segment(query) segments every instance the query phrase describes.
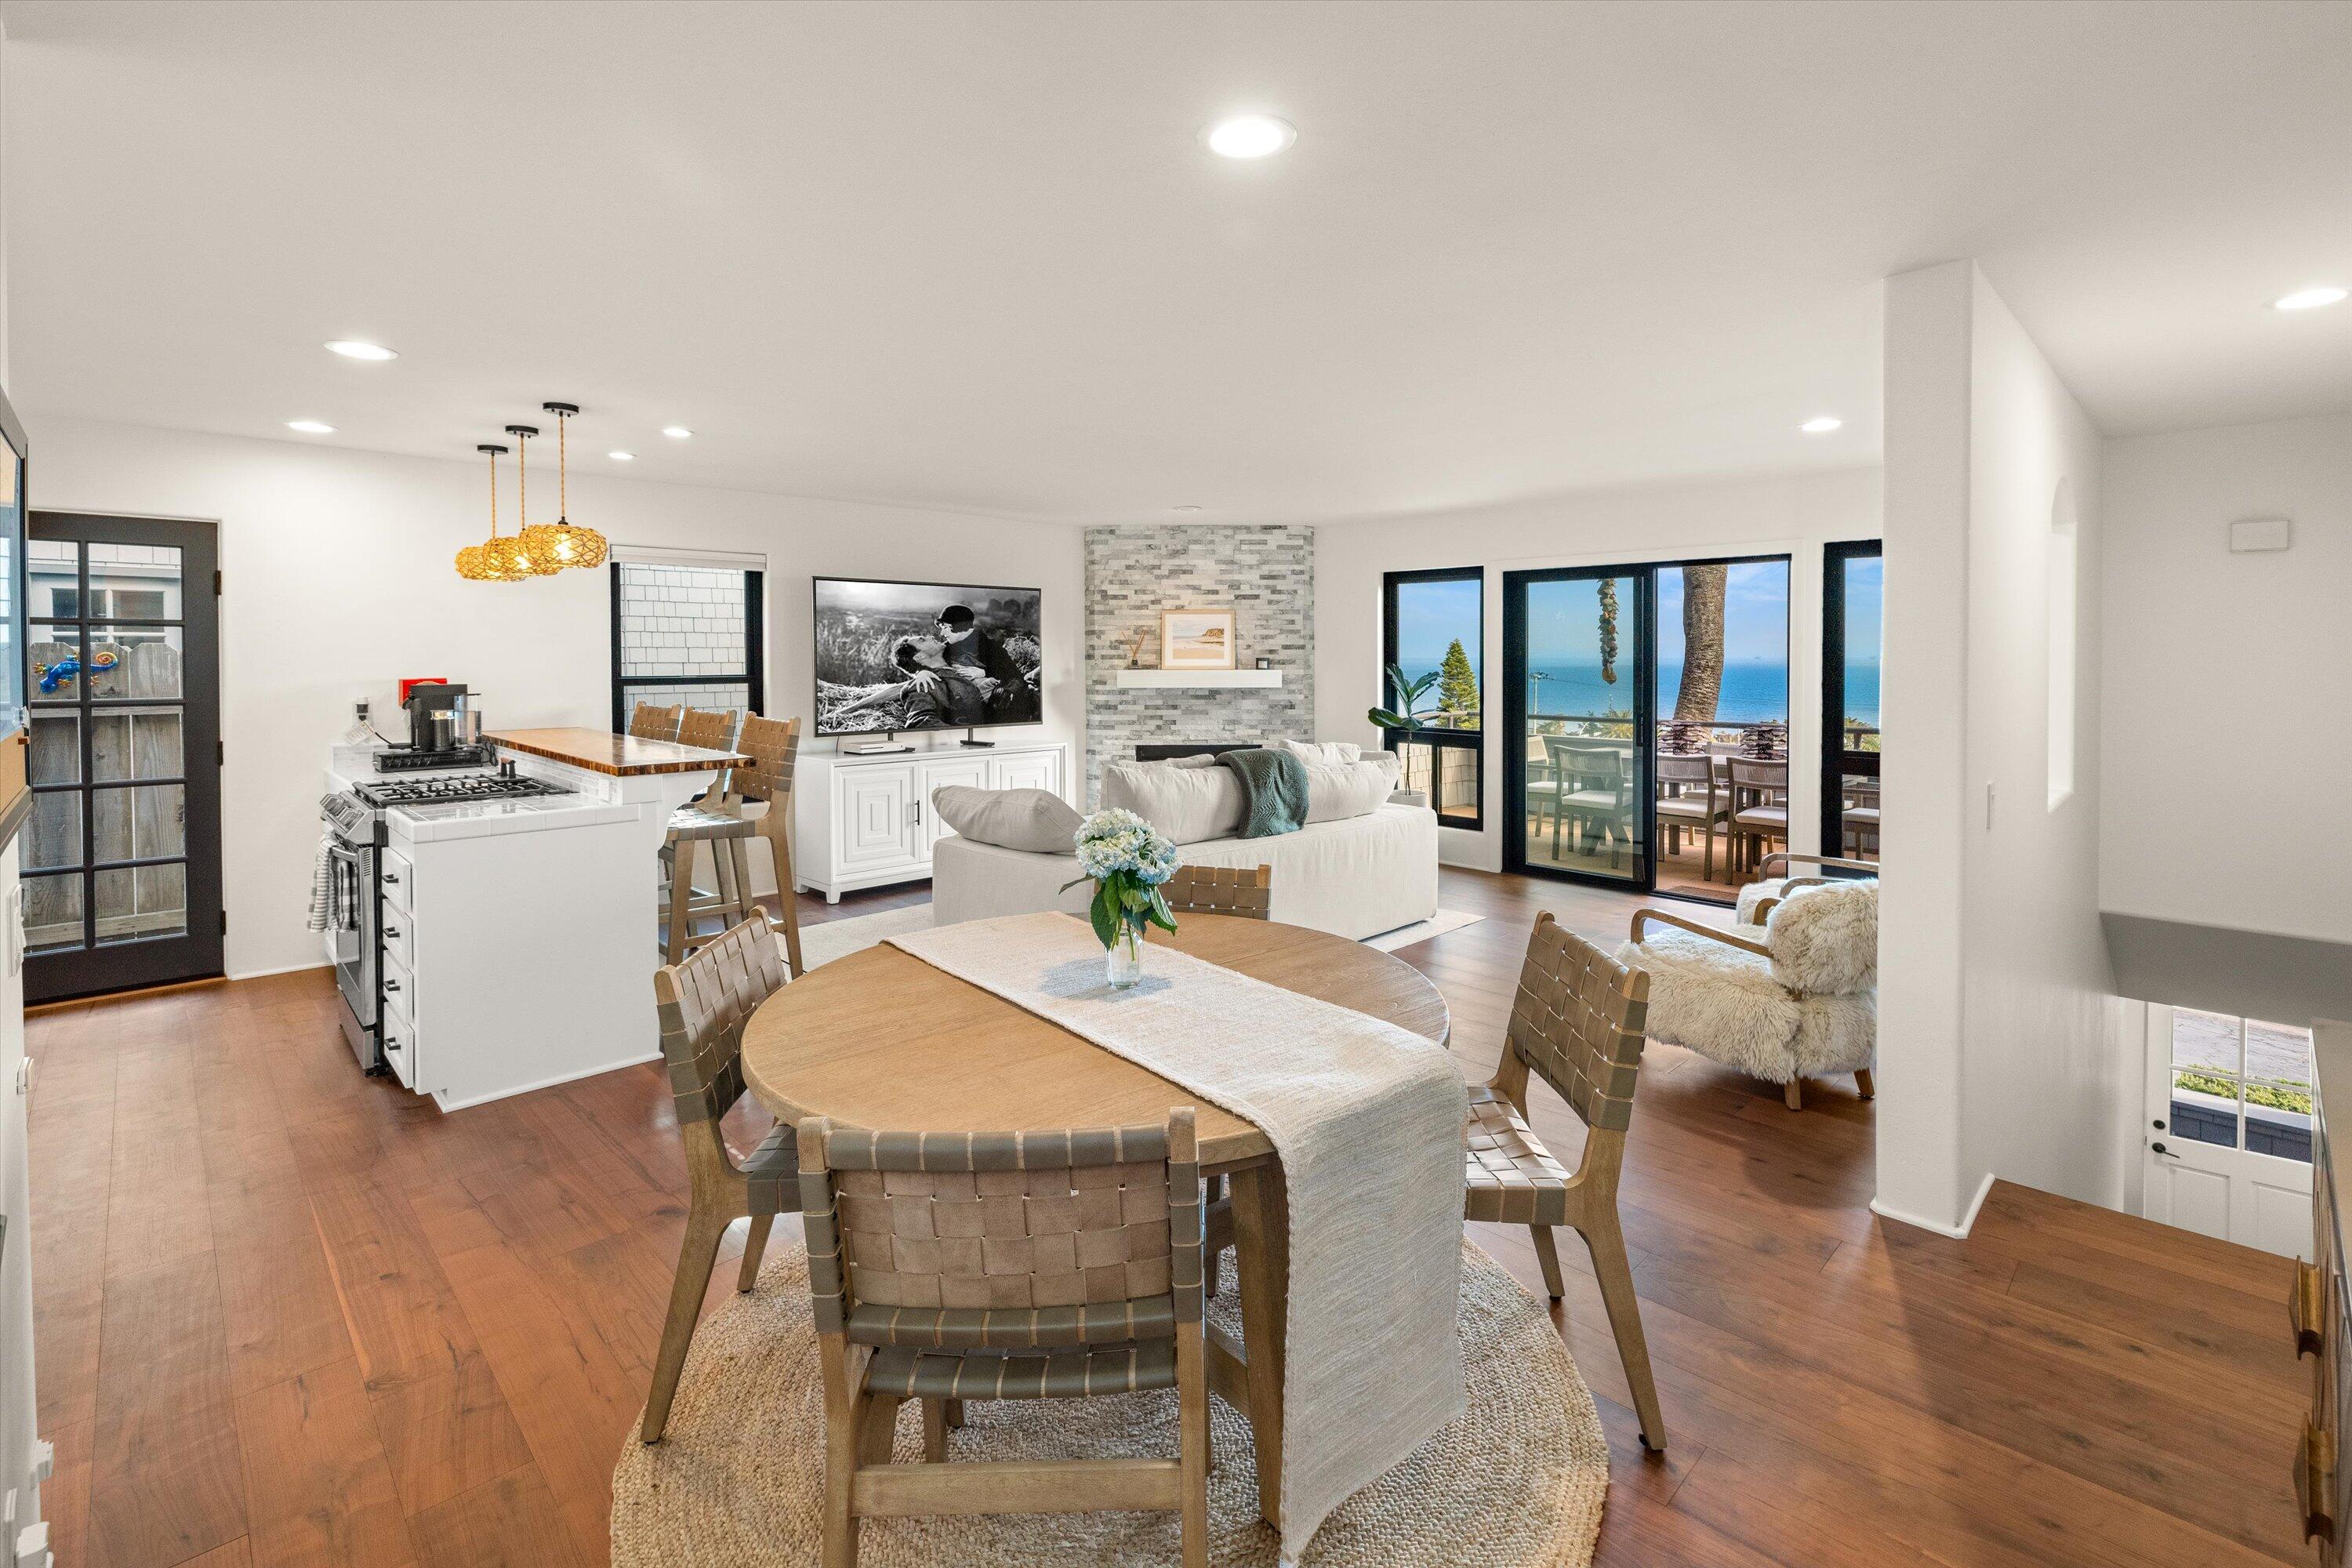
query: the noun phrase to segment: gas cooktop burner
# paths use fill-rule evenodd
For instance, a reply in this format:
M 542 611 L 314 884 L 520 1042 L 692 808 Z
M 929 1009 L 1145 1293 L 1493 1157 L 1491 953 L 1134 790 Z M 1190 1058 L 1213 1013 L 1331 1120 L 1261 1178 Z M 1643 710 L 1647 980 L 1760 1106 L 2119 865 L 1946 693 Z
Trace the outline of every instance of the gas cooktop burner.
M 397 783 L 372 783 L 354 785 L 354 793 L 369 805 L 380 808 L 407 805 L 457 804 L 562 794 L 562 789 L 526 776 L 491 773 L 466 775 Z

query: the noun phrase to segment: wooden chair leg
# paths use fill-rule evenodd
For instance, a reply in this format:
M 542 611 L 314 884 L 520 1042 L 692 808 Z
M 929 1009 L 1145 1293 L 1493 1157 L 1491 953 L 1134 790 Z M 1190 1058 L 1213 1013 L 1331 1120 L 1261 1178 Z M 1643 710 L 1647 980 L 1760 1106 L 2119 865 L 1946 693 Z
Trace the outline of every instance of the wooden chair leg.
M 863 1467 L 890 1464 L 894 1446 L 897 1416 L 903 1401 L 895 1397 L 869 1395 L 866 1413 L 862 1422 L 859 1462 Z
M 1787 1108 L 1793 1112 L 1802 1110 L 1802 1087 L 1801 1079 L 1791 1078 L 1784 1086 L 1784 1099 Z
M 862 1394 L 853 1394 L 845 1406 L 828 1408 L 824 1507 L 824 1525 L 822 1557 L 823 1568 L 856 1568 L 858 1551 L 859 1521 L 852 1507 L 853 1485 L 862 1447 L 863 1428 L 869 1417 L 870 1400 Z
M 946 1447 L 948 1427 L 944 1400 L 926 1398 L 920 1401 L 923 1430 L 925 1460 L 929 1463 L 945 1463 L 947 1458 Z
M 1644 1446 L 1656 1452 L 1666 1447 L 1666 1436 L 1635 1291 L 1619 1224 L 1612 1205 L 1605 1217 L 1580 1230 L 1586 1242 L 1634 1403 Z
M 769 838 L 773 857 L 778 892 L 779 914 L 784 927 L 784 940 L 789 970 L 795 979 L 807 973 L 802 952 L 802 940 L 793 866 L 793 857 L 788 834 L 781 832 Z M 771 805 L 771 811 L 790 809 L 788 799 L 781 807 Z
M 1555 1302 L 1564 1298 L 1564 1286 L 1552 1227 L 1546 1226 L 1530 1226 L 1530 1231 L 1549 1299 Z
M 1856 1069 L 1854 1076 L 1859 1094 L 1862 1099 L 1867 1100 L 1874 1098 L 1874 1084 L 1872 1069 L 1868 1068 Z
M 1209 1447 L 1209 1416 L 1202 1326 L 1197 1321 L 1178 1326 L 1176 1347 L 1180 1398 L 1181 1509 L 1181 1551 L 1184 1568 L 1206 1568 L 1208 1531 L 1207 1489 Z
M 950 1429 L 961 1429 L 965 1424 L 965 1409 L 964 1401 L 958 1399 L 947 1399 L 943 1403 L 945 1423 Z
M 692 869 L 696 839 L 679 838 L 674 846 L 670 899 L 670 920 L 665 963 L 671 964 L 680 963 L 686 954 L 690 929 L 690 910 L 693 895 Z
M 701 1206 L 690 1211 L 688 1228 L 682 1246 L 641 1430 L 641 1440 L 649 1444 L 660 1440 L 727 1223 L 726 1218 Z
M 756 1215 L 751 1216 L 739 1273 L 738 1292 L 748 1293 L 754 1289 L 774 1215 Z

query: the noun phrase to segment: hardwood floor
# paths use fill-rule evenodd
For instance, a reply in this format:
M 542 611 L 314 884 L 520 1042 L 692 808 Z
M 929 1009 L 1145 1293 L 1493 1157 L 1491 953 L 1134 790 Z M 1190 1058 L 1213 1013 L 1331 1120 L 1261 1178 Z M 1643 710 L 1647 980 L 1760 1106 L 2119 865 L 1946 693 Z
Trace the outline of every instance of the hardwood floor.
M 58 1470 L 43 1497 L 62 1567 L 593 1563 L 605 1559 L 608 1478 L 645 1393 L 684 1217 L 684 1161 L 658 1071 L 635 1068 L 447 1116 L 355 1069 L 331 1019 L 331 983 L 322 971 L 47 1010 L 31 1018 L 34 1237 L 41 1431 L 58 1443 Z M 1870 1110 L 1844 1081 L 1811 1085 L 1802 1114 L 1785 1111 L 1776 1092 L 1672 1047 L 1654 1047 L 1643 1068 L 1624 1177 L 1623 1217 L 1672 1447 L 1643 1455 L 1597 1289 L 1573 1240 L 1560 1326 L 1601 1406 L 1613 1474 L 1598 1559 L 1602 1564 L 2137 1565 L 2185 1568 L 2305 1560 L 2287 1477 L 2308 1378 L 2287 1344 L 2284 1261 L 2005 1184 L 1962 1243 L 1871 1216 Z M 1404 952 L 1448 996 L 1465 1073 L 1492 1071 L 1527 930 L 1538 908 L 1613 943 L 1634 900 L 1611 893 L 1448 869 L 1442 900 L 1486 919 Z M 1477 1239 L 1533 1289 L 1540 1275 L 1525 1231 L 1476 1226 Z M 803 921 L 846 918 L 921 900 L 919 889 L 803 903 Z M 1564 1159 L 1581 1145 L 1573 1115 L 1543 1101 L 1537 1125 Z

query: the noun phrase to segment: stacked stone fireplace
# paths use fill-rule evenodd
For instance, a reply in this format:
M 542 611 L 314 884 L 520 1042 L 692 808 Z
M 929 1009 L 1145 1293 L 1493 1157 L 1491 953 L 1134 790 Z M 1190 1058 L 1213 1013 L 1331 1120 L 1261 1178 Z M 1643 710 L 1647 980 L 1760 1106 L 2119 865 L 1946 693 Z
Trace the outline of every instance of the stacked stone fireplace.
M 1215 749 L 1314 737 L 1313 645 L 1314 531 L 1307 526 L 1173 525 L 1095 527 L 1086 531 L 1087 595 L 1087 805 L 1094 804 L 1104 763 L 1136 759 L 1144 748 Z M 1279 687 L 1121 689 L 1116 682 L 1138 632 L 1144 632 L 1143 668 L 1158 666 L 1160 614 L 1163 609 L 1228 608 L 1234 610 L 1236 665 L 1250 669 L 1263 657 L 1282 673 Z

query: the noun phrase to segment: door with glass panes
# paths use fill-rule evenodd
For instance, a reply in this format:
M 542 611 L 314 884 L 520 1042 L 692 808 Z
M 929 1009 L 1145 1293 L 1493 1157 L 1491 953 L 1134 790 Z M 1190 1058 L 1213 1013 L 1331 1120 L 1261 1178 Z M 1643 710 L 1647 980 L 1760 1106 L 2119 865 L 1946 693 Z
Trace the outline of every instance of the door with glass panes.
M 35 807 L 24 833 L 22 890 L 27 1001 L 36 1002 L 215 975 L 223 972 L 224 918 L 221 901 L 215 534 L 209 523 L 33 511 L 29 518 L 26 560 L 30 731 L 27 767 Z
M 2311 1032 L 2306 1027 L 2156 1004 L 2149 1006 L 2144 1215 L 2150 1219 L 2274 1253 L 2308 1258 L 2310 1250 L 2315 1104 Z

